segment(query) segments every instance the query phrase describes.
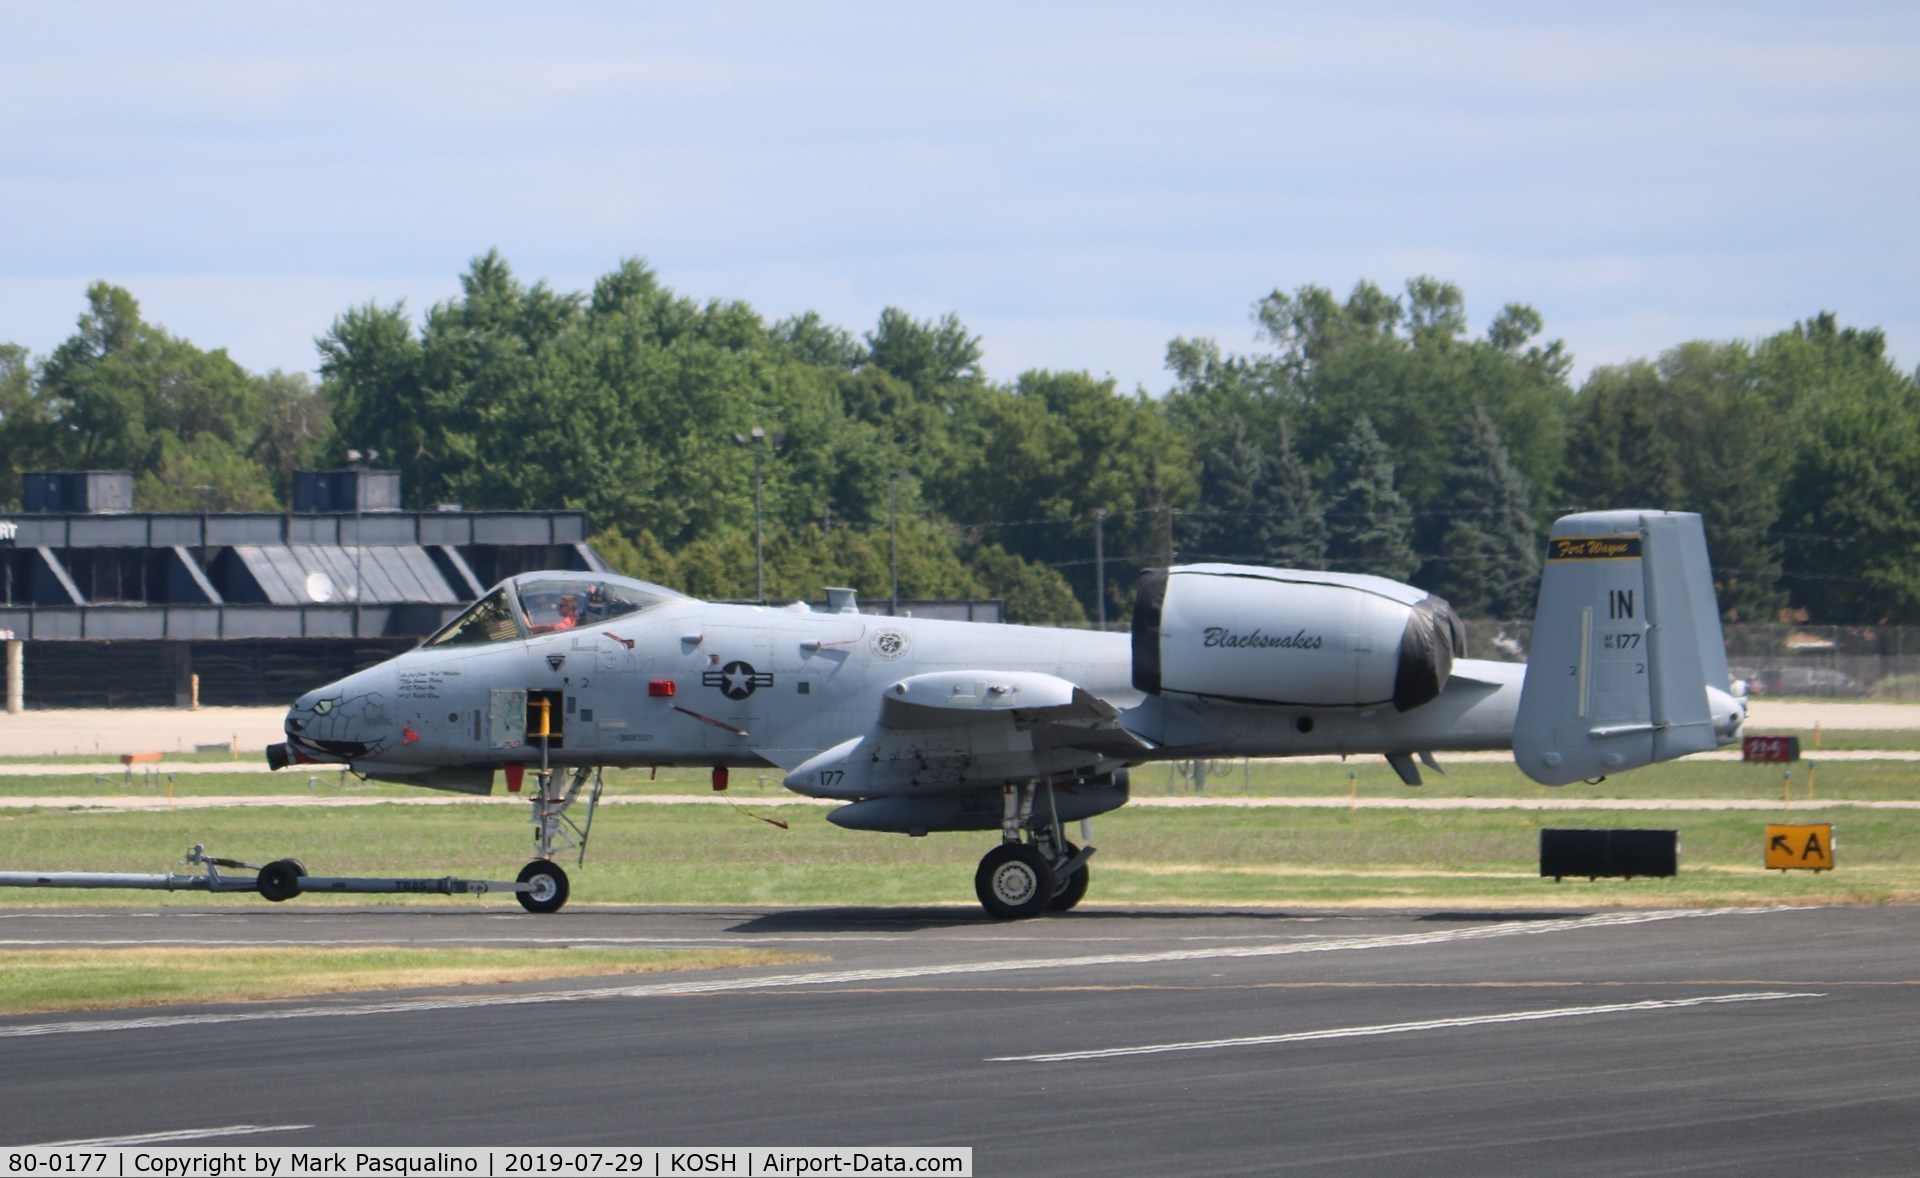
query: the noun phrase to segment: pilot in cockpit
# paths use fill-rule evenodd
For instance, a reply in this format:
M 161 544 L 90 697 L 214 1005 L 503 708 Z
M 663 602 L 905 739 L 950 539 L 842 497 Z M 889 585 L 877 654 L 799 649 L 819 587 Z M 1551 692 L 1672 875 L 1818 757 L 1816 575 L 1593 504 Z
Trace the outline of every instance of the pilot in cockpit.
M 580 603 L 577 594 L 569 592 L 555 595 L 546 595 L 528 601 L 527 624 L 531 633 L 545 633 L 571 629 L 577 626 L 580 620 Z

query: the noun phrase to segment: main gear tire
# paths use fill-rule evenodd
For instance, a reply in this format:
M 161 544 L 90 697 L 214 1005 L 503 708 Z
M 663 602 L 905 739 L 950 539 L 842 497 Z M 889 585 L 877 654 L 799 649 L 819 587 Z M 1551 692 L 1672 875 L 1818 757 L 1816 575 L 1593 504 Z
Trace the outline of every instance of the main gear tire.
M 1046 910 L 1056 891 L 1056 882 L 1051 864 L 1038 849 L 1028 844 L 1003 843 L 983 857 L 976 874 L 976 893 L 987 914 L 998 920 L 1026 919 L 1040 915 Z
M 1087 893 L 1090 880 L 1090 864 L 1084 861 L 1077 870 L 1062 876 L 1057 876 L 1055 889 L 1046 909 L 1050 912 L 1062 913 L 1070 910 L 1080 903 Z M 1070 842 L 1065 847 L 1065 855 L 1068 860 L 1079 854 L 1079 848 Z

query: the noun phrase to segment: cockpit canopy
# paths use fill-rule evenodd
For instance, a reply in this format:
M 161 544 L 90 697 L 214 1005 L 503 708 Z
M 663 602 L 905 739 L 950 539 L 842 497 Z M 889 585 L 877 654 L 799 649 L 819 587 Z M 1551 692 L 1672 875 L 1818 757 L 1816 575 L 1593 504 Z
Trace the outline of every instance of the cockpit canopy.
M 669 602 L 688 599 L 671 589 L 627 578 L 593 573 L 537 572 L 520 575 L 500 584 L 424 642 L 423 646 L 461 646 L 509 641 L 586 626 L 598 626 L 613 619 L 641 612 Z

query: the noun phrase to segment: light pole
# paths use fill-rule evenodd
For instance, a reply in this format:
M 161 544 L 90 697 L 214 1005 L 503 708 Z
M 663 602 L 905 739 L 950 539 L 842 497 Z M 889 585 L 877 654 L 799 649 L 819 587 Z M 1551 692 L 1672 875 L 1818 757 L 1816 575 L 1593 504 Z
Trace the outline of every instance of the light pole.
M 367 468 L 361 464 L 364 455 L 357 449 L 349 449 L 344 453 L 349 463 L 355 464 L 353 468 L 357 471 L 353 486 L 355 526 L 354 531 L 354 564 L 355 578 L 354 595 L 353 638 L 357 642 L 361 636 L 362 624 L 362 612 L 361 603 L 363 583 L 362 566 L 364 547 L 362 532 L 363 518 L 364 476 Z M 364 456 L 367 463 L 378 461 L 379 450 L 368 450 Z
M 899 482 L 906 472 L 896 471 L 891 475 L 891 491 L 889 516 L 891 580 L 890 616 L 899 617 L 899 571 L 897 529 L 897 514 Z
M 763 428 L 756 426 L 747 434 L 734 433 L 733 438 L 737 443 L 752 450 L 754 457 L 754 542 L 756 573 L 755 600 L 765 602 L 762 520 L 762 487 L 764 458 L 769 436 Z M 784 435 L 771 435 L 771 444 L 778 445 L 784 441 Z
M 1095 545 L 1096 603 L 1098 629 L 1104 632 L 1107 628 L 1105 593 L 1104 552 L 1104 520 L 1107 513 L 1105 507 L 1095 511 L 1095 529 L 1094 533 Z

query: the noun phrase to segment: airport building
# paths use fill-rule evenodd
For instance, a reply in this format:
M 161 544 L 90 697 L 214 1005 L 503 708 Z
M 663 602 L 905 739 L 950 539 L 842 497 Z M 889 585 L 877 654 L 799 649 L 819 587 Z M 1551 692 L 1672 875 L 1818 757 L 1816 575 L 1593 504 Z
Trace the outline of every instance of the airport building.
M 502 578 L 535 569 L 607 570 L 586 542 L 588 521 L 580 511 L 401 511 L 398 472 L 358 469 L 295 472 L 292 510 L 284 513 L 149 513 L 133 511 L 133 477 L 127 472 L 57 472 L 25 475 L 22 513 L 0 519 L 0 636 L 7 640 L 8 707 L 271 705 L 412 647 Z

